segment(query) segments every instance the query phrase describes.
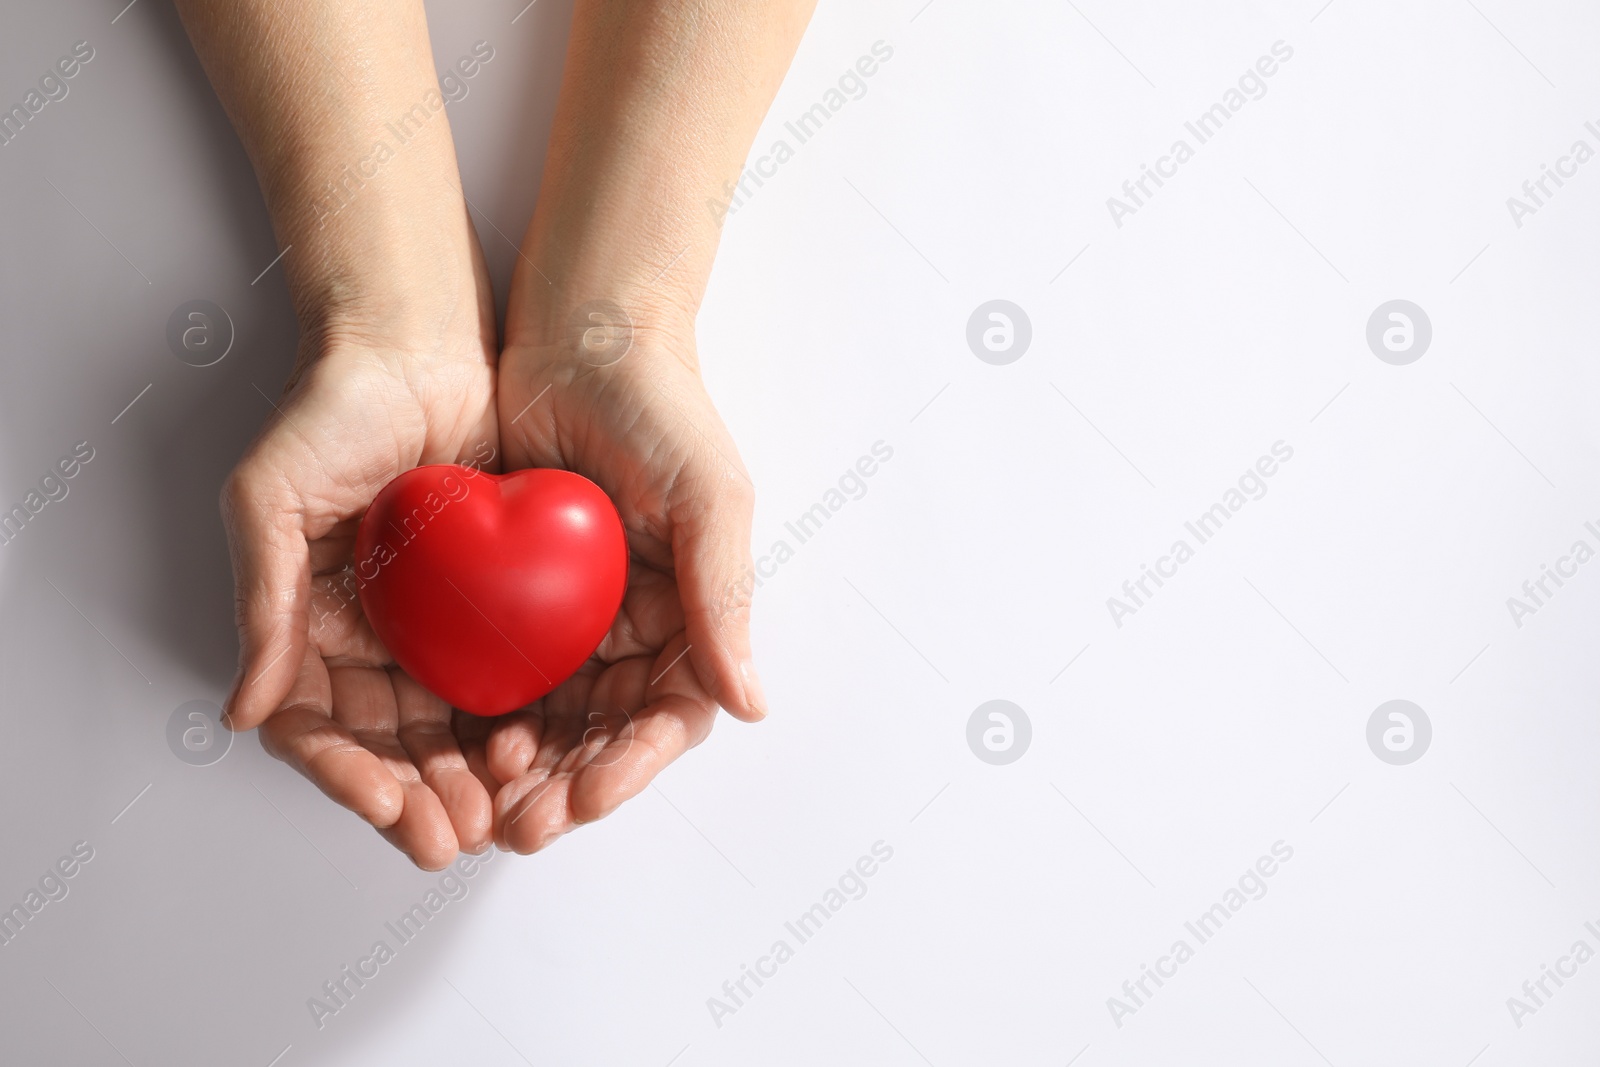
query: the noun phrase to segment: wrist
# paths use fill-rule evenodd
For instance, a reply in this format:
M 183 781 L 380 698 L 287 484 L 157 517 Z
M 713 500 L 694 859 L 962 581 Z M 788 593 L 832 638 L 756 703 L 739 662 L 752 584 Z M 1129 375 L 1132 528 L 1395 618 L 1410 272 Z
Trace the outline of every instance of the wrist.
M 376 194 L 337 218 L 317 223 L 312 216 L 276 217 L 283 269 L 301 331 L 304 355 L 343 345 L 405 353 L 409 359 L 431 362 L 477 359 L 496 347 L 494 313 L 487 272 L 461 197 L 428 203 Z
M 505 344 L 498 363 L 502 375 L 532 376 L 556 384 L 569 383 L 596 374 L 649 375 L 668 360 L 698 375 L 693 311 L 640 300 L 638 292 L 625 286 L 596 283 L 582 292 L 618 294 L 577 301 L 550 299 L 513 307 L 508 312 Z
M 720 238 L 719 228 L 685 219 L 687 197 L 677 188 L 622 189 L 614 178 L 605 193 L 576 202 L 560 193 L 542 198 L 525 238 L 512 289 L 513 304 L 521 311 L 538 310 L 541 319 L 561 321 L 571 309 L 598 300 L 612 300 L 643 318 L 669 323 L 685 319 L 692 322 L 701 302 Z
M 696 279 L 674 277 L 673 258 L 682 247 L 665 252 L 666 244 L 648 241 L 635 231 L 633 242 L 625 243 L 606 222 L 589 229 L 575 228 L 554 242 L 532 239 L 540 230 L 540 220 L 536 217 L 516 271 L 506 318 L 502 373 L 559 384 L 587 378 L 604 369 L 605 375 L 647 373 L 662 359 L 670 359 L 698 374 L 694 338 L 702 287 Z

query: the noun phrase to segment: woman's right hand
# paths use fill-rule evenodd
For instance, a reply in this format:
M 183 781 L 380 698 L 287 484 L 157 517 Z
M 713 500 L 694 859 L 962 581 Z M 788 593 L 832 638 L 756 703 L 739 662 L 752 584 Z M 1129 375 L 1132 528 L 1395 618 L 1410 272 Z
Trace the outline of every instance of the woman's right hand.
M 299 359 L 280 400 L 272 397 L 269 422 L 227 481 L 222 507 L 234 562 L 241 670 L 225 706 L 234 729 L 262 728 L 264 746 L 373 825 L 422 867 L 437 868 L 490 842 L 490 790 L 481 753 L 481 721 L 460 718 L 392 664 L 346 583 L 357 521 L 386 482 L 420 463 L 493 461 L 498 444 L 494 399 L 498 342 L 490 283 L 463 192 L 422 0 L 229 0 L 176 0 L 180 16 L 254 164 L 282 251 L 279 256 L 302 331 Z
M 461 851 L 478 852 L 490 845 L 493 783 L 483 755 L 488 721 L 455 711 L 397 667 L 363 615 L 351 569 L 355 530 L 371 500 L 394 476 L 424 463 L 459 462 L 492 467 L 497 457 L 495 393 L 496 337 L 487 281 L 477 256 L 477 280 L 428 279 L 431 302 L 436 315 L 382 328 L 355 326 L 348 314 L 328 315 L 330 324 L 304 339 L 299 365 L 261 433 L 227 480 L 221 502 L 235 573 L 241 668 L 226 703 L 227 722 L 236 731 L 261 727 L 263 748 L 303 774 L 337 802 L 358 814 L 421 867 L 440 870 Z M 438 297 L 460 291 L 460 306 L 443 308 Z

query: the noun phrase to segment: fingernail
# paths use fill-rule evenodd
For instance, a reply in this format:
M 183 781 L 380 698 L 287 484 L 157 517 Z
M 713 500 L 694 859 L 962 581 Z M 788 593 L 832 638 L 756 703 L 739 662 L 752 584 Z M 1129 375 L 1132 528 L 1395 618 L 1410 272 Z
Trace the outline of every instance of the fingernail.
M 743 682 L 747 707 L 760 718 L 764 719 L 768 714 L 766 697 L 761 682 L 752 662 L 747 660 L 741 662 L 739 670 Z

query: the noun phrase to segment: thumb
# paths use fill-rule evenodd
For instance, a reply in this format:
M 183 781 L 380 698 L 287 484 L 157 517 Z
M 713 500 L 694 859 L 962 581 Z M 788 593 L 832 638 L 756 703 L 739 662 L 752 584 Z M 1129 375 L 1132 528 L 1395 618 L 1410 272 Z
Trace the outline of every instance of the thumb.
M 753 663 L 749 630 L 751 598 L 756 583 L 750 548 L 754 495 L 753 487 L 741 472 L 731 472 L 708 494 L 699 494 L 687 501 L 674 521 L 673 544 L 674 568 L 685 615 L 689 658 L 702 685 L 730 714 L 749 723 L 767 716 L 766 698 Z
M 297 495 L 257 453 L 248 457 L 231 473 L 222 491 L 221 509 L 234 571 L 237 624 L 240 642 L 239 670 L 224 705 L 224 720 L 235 730 L 252 730 L 279 707 L 288 694 L 302 664 L 307 643 L 310 560 L 304 529 L 304 513 Z

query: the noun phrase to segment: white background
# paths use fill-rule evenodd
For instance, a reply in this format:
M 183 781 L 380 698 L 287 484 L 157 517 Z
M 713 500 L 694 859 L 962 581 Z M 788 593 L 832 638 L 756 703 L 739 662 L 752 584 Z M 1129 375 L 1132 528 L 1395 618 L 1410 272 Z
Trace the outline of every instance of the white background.
M 187 700 L 220 700 L 234 664 L 230 584 L 214 494 L 286 376 L 295 332 L 279 269 L 253 280 L 279 253 L 246 160 L 165 4 L 4 2 L 0 99 L 10 105 L 80 39 L 96 57 L 0 156 L 1 506 L 10 507 L 76 441 L 92 442 L 95 460 L 0 556 L 2 903 L 8 907 L 80 839 L 95 856 L 0 956 L 6 1062 L 82 1064 L 742 1064 L 1590 1064 L 1600 1035 L 1600 961 L 1587 964 L 1518 1028 L 1506 1003 L 1600 921 L 1595 643 L 1600 564 L 1588 565 L 1519 629 L 1505 603 L 1600 518 L 1593 419 L 1600 163 L 1590 163 L 1518 229 L 1505 203 L 1600 118 L 1600 13 L 1583 4 L 1497 0 L 1137 3 L 824 2 L 756 146 L 758 157 L 879 40 L 894 58 L 730 220 L 699 330 L 706 375 L 758 485 L 758 555 L 880 440 L 894 456 L 758 593 L 756 642 L 774 713 L 757 728 L 728 721 L 636 801 L 533 858 L 499 856 L 321 1030 L 305 1002 L 436 882 L 244 737 L 213 767 L 186 766 L 167 749 L 167 719 Z M 570 10 L 554 0 L 432 4 L 439 67 L 488 40 L 496 56 L 449 112 L 482 239 L 501 287 L 535 198 Z M 1116 627 L 1105 604 L 1279 440 L 1294 457 L 1143 609 Z M 1294 56 L 1143 208 L 1116 227 L 1105 204 L 1280 39 Z M 1279 840 L 1294 858 L 1120 1028 L 1106 1005 Z M 880 840 L 894 857 L 720 1027 L 707 1005 Z M 168 314 L 196 297 L 228 309 L 238 340 L 223 363 L 196 370 L 167 351 Z M 1419 762 L 1391 767 L 1367 748 L 1368 716 L 1396 697 L 1426 709 L 1434 739 Z M 1397 297 L 1426 309 L 1434 340 L 1410 366 L 1381 363 L 1364 339 L 1372 310 Z M 993 367 L 968 350 L 967 317 L 995 297 L 1026 309 L 1034 340 L 1017 362 Z M 1024 708 L 1033 740 L 1020 761 L 991 767 L 968 750 L 967 718 L 992 698 Z

